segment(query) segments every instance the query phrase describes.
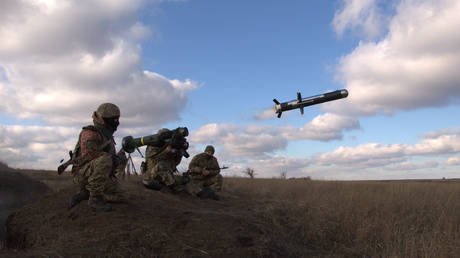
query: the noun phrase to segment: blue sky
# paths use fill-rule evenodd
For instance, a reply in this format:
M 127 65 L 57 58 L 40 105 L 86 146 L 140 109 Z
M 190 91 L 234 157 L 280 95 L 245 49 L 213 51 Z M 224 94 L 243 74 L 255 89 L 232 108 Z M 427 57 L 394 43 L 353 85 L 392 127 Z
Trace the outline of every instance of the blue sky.
M 0 37 L 7 40 L 0 42 L 0 95 L 4 101 L 0 105 L 0 153 L 3 161 L 14 167 L 55 169 L 57 163 L 74 144 L 80 127 L 91 123 L 91 113 L 103 102 L 115 102 L 122 110 L 121 125 L 115 136 L 119 143 L 124 135 L 140 136 L 154 132 L 163 127 L 187 126 L 190 130 L 191 154 L 200 153 L 206 144 L 215 144 L 220 163 L 230 166 L 224 175 L 239 175 L 247 167 L 253 167 L 260 177 L 275 177 L 285 170 L 289 176 L 328 179 L 386 179 L 460 177 L 460 127 L 455 115 L 459 113 L 460 76 L 456 70 L 460 62 L 460 39 L 455 32 L 460 24 L 458 1 L 443 0 L 438 2 L 417 0 L 393 1 L 362 0 L 312 1 L 223 1 L 201 0 L 175 1 L 69 1 L 29 0 L 23 2 L 7 1 L 0 4 Z M 272 110 L 274 97 L 283 102 L 294 99 L 298 90 L 305 97 L 344 88 L 350 92 L 347 99 L 307 108 L 303 117 L 297 109 L 286 113 L 278 120 Z M 185 169 L 189 160 L 184 159 L 179 169 Z M 133 154 L 135 163 L 140 164 L 141 157 Z
M 280 1 L 273 1 L 268 4 L 263 1 L 199 1 L 195 2 L 164 3 L 156 16 L 149 17 L 148 22 L 157 24 L 159 37 L 155 40 L 149 40 L 143 44 L 144 54 L 155 57 L 151 64 L 147 61 L 145 66 L 169 77 L 184 79 L 192 77 L 203 84 L 206 89 L 191 93 L 191 105 L 197 105 L 198 112 L 206 114 L 201 123 L 208 121 L 241 123 L 243 118 L 251 119 L 246 114 L 272 106 L 274 97 L 288 99 L 295 98 L 297 90 L 312 95 L 339 87 L 333 80 L 332 68 L 341 54 L 352 48 L 352 40 L 338 40 L 331 28 L 330 19 L 334 13 L 332 2 L 328 3 L 317 1 L 313 4 L 302 1 L 292 1 L 287 4 Z M 222 106 L 220 113 L 202 109 L 197 103 L 205 98 L 211 106 Z

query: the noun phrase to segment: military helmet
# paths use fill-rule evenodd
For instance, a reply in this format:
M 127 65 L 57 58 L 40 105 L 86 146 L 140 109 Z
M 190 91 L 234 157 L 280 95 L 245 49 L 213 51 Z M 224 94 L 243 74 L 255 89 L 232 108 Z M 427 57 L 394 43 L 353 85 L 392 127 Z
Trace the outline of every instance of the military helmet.
M 215 151 L 214 147 L 211 145 L 207 145 L 205 149 L 205 152 L 209 152 L 207 151 L 214 153 Z
M 115 104 L 109 103 L 102 103 L 98 108 L 96 112 L 100 117 L 105 118 L 119 117 L 120 115 L 120 109 Z

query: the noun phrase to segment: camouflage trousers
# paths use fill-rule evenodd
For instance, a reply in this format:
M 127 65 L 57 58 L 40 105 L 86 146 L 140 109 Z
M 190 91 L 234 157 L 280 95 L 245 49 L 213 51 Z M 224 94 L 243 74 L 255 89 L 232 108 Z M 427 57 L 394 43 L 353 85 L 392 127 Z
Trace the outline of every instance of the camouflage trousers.
M 199 176 L 192 176 L 192 180 L 186 185 L 186 191 L 194 195 L 195 195 L 199 192 L 205 187 L 209 187 L 216 192 L 218 192 L 222 190 L 223 184 L 223 178 L 221 174 L 218 174 L 214 176 L 205 176 L 207 177 Z
M 126 173 L 126 167 L 127 163 L 123 163 L 125 164 L 121 164 L 116 168 L 115 173 L 116 177 L 119 179 L 125 179 Z
M 79 185 L 80 189 L 87 189 L 91 196 L 103 196 L 106 201 L 113 202 L 125 201 L 128 196 L 126 191 L 119 182 L 115 179 L 111 177 L 112 168 L 113 166 L 111 157 L 107 155 L 104 155 L 89 162 L 80 168 L 74 175 L 74 182 Z
M 150 182 L 154 182 L 169 186 L 179 185 L 184 183 L 184 178 L 180 175 L 174 174 L 176 168 L 170 166 L 167 161 L 163 160 L 147 160 L 147 166 L 145 170 L 142 175 L 144 181 Z

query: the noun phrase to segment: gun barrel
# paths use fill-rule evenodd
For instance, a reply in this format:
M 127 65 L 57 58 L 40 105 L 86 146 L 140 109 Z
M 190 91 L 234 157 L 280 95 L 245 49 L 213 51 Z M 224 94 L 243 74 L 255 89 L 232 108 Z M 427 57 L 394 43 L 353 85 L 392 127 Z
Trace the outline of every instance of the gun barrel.
M 345 88 L 341 90 L 338 90 L 331 92 L 326 93 L 305 98 L 301 98 L 300 93 L 298 93 L 298 98 L 294 100 L 287 102 L 279 103 L 275 98 L 274 100 L 275 104 L 274 109 L 280 118 L 282 112 L 291 110 L 300 108 L 299 109 L 303 110 L 303 107 L 314 105 L 326 102 L 344 98 L 348 97 L 348 92 Z

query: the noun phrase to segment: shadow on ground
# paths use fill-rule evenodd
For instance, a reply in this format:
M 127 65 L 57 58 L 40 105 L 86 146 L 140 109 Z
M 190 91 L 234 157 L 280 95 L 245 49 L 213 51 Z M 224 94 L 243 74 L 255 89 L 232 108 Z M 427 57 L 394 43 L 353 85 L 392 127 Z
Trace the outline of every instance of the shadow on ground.
M 5 229 L 3 226 L 9 213 L 19 208 L 32 203 L 47 193 L 52 191 L 44 184 L 12 169 L 0 162 L 0 226 L 0 240 L 3 240 L 5 236 Z

